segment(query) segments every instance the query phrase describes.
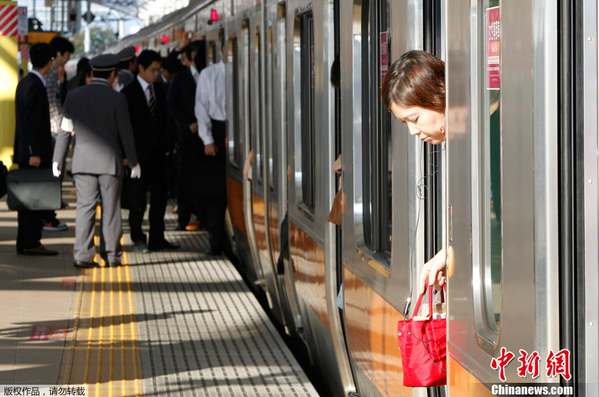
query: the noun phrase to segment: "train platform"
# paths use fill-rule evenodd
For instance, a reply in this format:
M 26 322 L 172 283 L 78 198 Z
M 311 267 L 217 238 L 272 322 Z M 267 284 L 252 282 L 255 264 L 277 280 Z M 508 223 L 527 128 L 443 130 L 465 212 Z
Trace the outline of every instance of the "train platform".
M 209 256 L 206 232 L 174 231 L 176 220 L 169 205 L 166 216 L 167 240 L 182 245 L 179 250 L 144 253 L 133 253 L 124 211 L 124 267 L 80 270 L 74 267 L 72 254 L 75 220 L 75 192 L 72 184 L 64 182 L 63 197 L 70 207 L 57 212 L 60 220 L 70 226 L 67 232 L 43 232 L 42 244 L 61 253 L 53 257 L 20 256 L 16 254 L 17 212 L 8 211 L 5 198 L 0 201 L 0 337 L 0 397 L 11 387 L 36 386 L 75 387 L 82 385 L 86 396 L 314 396 L 318 394 L 262 308 L 233 265 L 223 256 Z

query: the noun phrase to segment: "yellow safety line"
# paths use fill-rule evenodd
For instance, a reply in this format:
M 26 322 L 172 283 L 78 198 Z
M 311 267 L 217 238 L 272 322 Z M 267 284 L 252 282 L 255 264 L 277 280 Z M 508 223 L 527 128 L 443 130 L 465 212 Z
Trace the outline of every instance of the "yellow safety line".
M 131 274 L 128 266 L 128 256 L 123 252 L 122 262 L 123 266 L 115 269 L 105 266 L 98 268 L 82 270 L 82 276 L 81 303 L 77 315 L 79 319 L 84 318 L 89 314 L 89 328 L 87 333 L 86 350 L 81 351 L 81 357 L 73 350 L 74 358 L 69 369 L 65 369 L 68 379 L 74 380 L 73 370 L 84 369 L 84 377 L 77 381 L 90 386 L 90 395 L 101 396 L 122 396 L 141 395 L 140 372 L 138 354 L 138 344 L 136 338 L 136 328 Z M 78 327 L 75 331 L 73 349 L 76 349 L 77 339 L 79 335 Z M 107 347 L 106 343 L 110 343 L 110 350 L 103 352 L 103 348 Z M 115 381 L 115 376 L 122 376 L 122 382 Z M 110 316 L 110 324 L 105 323 L 108 312 Z M 116 343 L 120 344 L 120 356 L 116 349 Z M 94 235 L 94 244 L 98 245 L 98 237 Z M 98 262 L 105 265 L 104 261 L 96 256 Z M 92 283 L 91 290 L 84 287 Z M 130 325 L 128 329 L 124 321 L 129 321 Z M 108 337 L 110 341 L 104 341 L 104 337 Z M 130 381 L 135 383 L 131 389 Z M 87 299 L 91 299 L 91 303 L 87 304 Z M 126 352 L 130 348 L 131 356 Z M 120 327 L 115 323 L 120 320 Z M 130 336 L 125 333 L 130 329 Z M 120 241 L 124 246 L 124 238 Z M 122 389 L 114 385 L 122 385 Z M 97 360 L 93 354 L 98 354 Z M 102 368 L 103 364 L 110 366 Z M 120 337 L 116 336 L 120 330 Z M 128 367 L 132 373 L 127 372 Z M 96 371 L 94 364 L 98 366 Z M 104 306 L 110 305 L 109 309 Z M 119 357 L 121 362 L 119 367 Z M 93 379 L 94 374 L 97 378 Z
M 91 299 L 90 320 L 90 324 L 88 334 L 88 346 L 86 358 L 86 366 L 84 380 L 85 378 L 85 384 L 89 384 L 89 380 L 90 360 L 92 344 L 93 336 L 94 317 L 95 303 L 96 283 L 97 267 L 92 270 L 92 292 Z
M 135 371 L 135 388 L 136 396 L 139 396 L 139 386 L 138 381 L 139 377 L 137 361 L 137 345 L 135 329 L 135 324 L 133 306 L 133 298 L 131 288 L 131 278 L 130 274 L 129 265 L 124 268 L 126 269 L 127 287 L 129 299 L 129 306 L 131 318 L 130 325 L 131 323 L 131 331 L 132 349 L 133 359 L 136 364 L 134 369 Z
M 122 286 L 121 267 L 118 267 L 117 270 L 118 283 L 119 291 L 119 302 L 121 311 L 120 318 L 120 324 L 121 336 L 120 340 L 121 344 L 121 360 L 123 368 L 122 387 L 123 397 L 126 397 L 127 393 L 126 388 L 126 378 L 127 370 L 125 352 L 126 347 L 125 336 L 125 330 L 124 323 L 125 319 L 124 314 L 124 306 L 123 299 Z
M 109 270 L 110 276 L 110 319 L 111 317 L 110 324 L 110 367 L 109 390 L 109 396 L 112 397 L 113 393 L 114 364 L 114 301 L 113 269 L 112 267 L 104 268 Z
M 99 397 L 100 395 L 100 385 L 102 364 L 103 360 L 102 359 L 103 335 L 104 328 L 103 321 L 100 321 L 99 333 L 98 342 L 98 367 L 96 383 L 96 396 Z M 101 282 L 102 285 L 100 310 L 100 319 L 103 320 L 104 316 L 104 306 L 105 284 L 105 275 L 104 268 L 102 268 L 101 273 L 102 273 Z

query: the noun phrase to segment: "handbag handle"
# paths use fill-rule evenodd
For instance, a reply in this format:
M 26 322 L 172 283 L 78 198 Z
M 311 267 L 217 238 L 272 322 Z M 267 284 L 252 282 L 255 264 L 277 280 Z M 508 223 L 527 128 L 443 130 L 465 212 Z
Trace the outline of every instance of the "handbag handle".
M 424 295 L 428 289 L 429 312 L 427 318 L 429 321 L 431 317 L 432 307 L 433 285 L 429 285 L 427 289 L 419 295 L 416 305 L 414 309 L 413 316 L 418 314 Z M 441 301 L 442 303 L 446 300 L 444 296 L 447 292 L 445 283 L 441 292 Z M 428 283 L 428 276 L 425 281 L 425 283 Z

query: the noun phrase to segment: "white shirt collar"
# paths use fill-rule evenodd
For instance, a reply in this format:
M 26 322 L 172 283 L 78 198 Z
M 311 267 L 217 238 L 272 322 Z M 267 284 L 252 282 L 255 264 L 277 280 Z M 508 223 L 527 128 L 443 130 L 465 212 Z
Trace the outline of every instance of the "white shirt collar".
M 199 75 L 199 73 L 197 69 L 194 65 L 190 65 L 190 70 L 192 75 L 196 80 L 197 82 L 197 78 Z
M 147 91 L 147 87 L 150 86 L 150 83 L 149 83 L 142 78 L 138 75 L 137 74 L 137 79 L 141 86 L 144 93 Z
M 45 87 L 46 87 L 46 83 L 45 79 L 40 73 L 35 70 L 31 70 L 31 74 L 32 73 L 39 77 L 41 80 L 44 86 Z

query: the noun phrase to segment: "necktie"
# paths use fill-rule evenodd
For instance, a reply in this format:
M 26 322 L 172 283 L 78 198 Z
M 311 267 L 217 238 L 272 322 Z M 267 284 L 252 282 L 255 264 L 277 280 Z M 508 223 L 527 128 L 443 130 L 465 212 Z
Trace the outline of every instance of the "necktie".
M 149 96 L 149 109 L 151 114 L 152 122 L 151 142 L 153 146 L 157 147 L 160 145 L 159 132 L 156 117 L 156 102 L 153 91 L 151 85 L 148 86 Z
M 156 113 L 156 103 L 152 88 L 152 86 L 150 85 L 148 85 L 149 97 L 149 107 L 152 119 L 155 119 Z

